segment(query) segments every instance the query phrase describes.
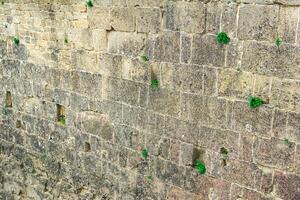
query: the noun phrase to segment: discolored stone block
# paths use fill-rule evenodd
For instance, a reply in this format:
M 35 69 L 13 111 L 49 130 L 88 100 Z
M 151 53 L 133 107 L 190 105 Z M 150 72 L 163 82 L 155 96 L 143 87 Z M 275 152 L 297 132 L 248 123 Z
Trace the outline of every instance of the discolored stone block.
M 135 29 L 135 23 L 134 10 L 131 8 L 119 8 L 115 7 L 117 8 L 112 8 L 111 12 L 110 10 L 111 20 L 111 26 L 112 26 L 114 30 L 121 31 L 134 31 Z
M 218 71 L 218 95 L 233 98 L 247 99 L 252 93 L 254 85 L 254 75 L 251 73 L 225 69 L 226 70 L 222 70 Z
M 110 11 L 108 7 L 104 7 L 94 6 L 93 9 L 88 9 L 87 20 L 88 18 L 89 27 L 93 28 L 93 29 L 97 28 L 101 28 L 109 30 L 110 28 L 110 22 L 111 18 L 110 15 Z M 99 23 L 100 22 L 102 23 Z

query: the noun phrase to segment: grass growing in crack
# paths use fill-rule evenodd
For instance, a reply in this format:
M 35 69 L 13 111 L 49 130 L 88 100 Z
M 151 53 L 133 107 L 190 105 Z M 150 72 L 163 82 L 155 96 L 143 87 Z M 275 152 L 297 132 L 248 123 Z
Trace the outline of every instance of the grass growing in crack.
M 195 162 L 195 167 L 198 172 L 198 173 L 203 174 L 205 174 L 206 170 L 205 164 L 199 160 L 197 159 Z
M 249 107 L 253 109 L 259 107 L 264 104 L 264 101 L 263 100 L 259 98 L 254 96 L 250 96 L 248 100 L 248 103 Z
M 58 122 L 63 125 L 66 125 L 66 117 L 63 115 L 62 115 L 58 117 Z
M 67 45 L 68 42 L 68 39 L 66 38 L 65 37 L 64 41 Z
M 278 46 L 279 47 L 282 43 L 283 42 L 281 38 L 277 37 L 279 38 L 276 38 L 275 42 L 276 46 Z
M 148 62 L 150 60 L 148 56 L 144 55 L 142 55 L 141 57 L 140 55 L 140 60 L 143 62 Z
M 145 159 L 147 159 L 149 155 L 148 151 L 145 147 L 141 152 L 141 157 Z
M 220 32 L 219 34 L 218 32 L 217 38 L 217 42 L 220 44 L 228 44 L 230 41 L 230 39 L 228 35 L 224 32 Z
M 154 178 L 150 175 L 146 176 L 146 177 L 148 181 L 152 181 L 153 179 Z
M 93 8 L 93 1 L 91 0 L 86 0 L 86 6 L 91 8 L 92 6 Z
M 284 144 L 288 146 L 288 147 L 292 147 L 292 142 L 290 142 L 286 137 L 284 140 Z
M 153 79 L 152 81 L 151 79 L 151 88 L 154 89 L 158 89 L 159 87 L 159 81 L 157 79 Z
M 14 37 L 13 38 L 13 42 L 15 45 L 19 45 L 20 41 L 20 39 L 16 36 Z

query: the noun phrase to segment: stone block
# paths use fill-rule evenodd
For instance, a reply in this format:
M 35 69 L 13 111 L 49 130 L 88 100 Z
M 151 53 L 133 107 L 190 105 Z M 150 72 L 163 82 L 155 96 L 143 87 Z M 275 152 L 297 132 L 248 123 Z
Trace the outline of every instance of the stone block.
M 286 199 L 298 199 L 300 198 L 300 194 L 299 190 L 300 180 L 299 176 L 291 174 L 286 174 L 282 172 L 276 171 L 274 177 L 274 186 L 276 193 L 276 194 L 279 198 Z
M 273 46 L 265 43 L 253 42 L 244 42 L 243 52 L 244 51 L 242 59 L 242 69 L 248 71 L 263 75 L 274 76 L 283 78 L 299 78 L 300 74 L 299 70 L 296 66 L 300 63 L 299 47 L 287 44 L 282 44 L 279 48 L 274 44 Z
M 193 144 L 183 143 L 181 143 L 180 147 L 180 151 L 179 164 L 185 166 L 193 166 L 196 159 L 198 159 L 198 155 L 199 153 L 197 149 L 195 148 Z
M 181 39 L 180 54 L 181 55 L 180 60 L 181 63 L 190 63 L 191 61 L 191 51 L 192 39 L 192 35 L 190 34 L 184 33 L 186 32 L 181 32 L 180 39 Z
M 170 62 L 174 63 L 179 62 L 180 56 L 180 33 L 176 32 L 171 32 L 167 31 L 169 32 L 164 32 L 160 34 L 155 38 L 154 51 L 153 56 L 154 54 L 154 59 L 163 62 Z
M 132 128 L 122 125 L 116 125 L 115 128 L 115 132 L 114 139 L 116 143 L 122 145 L 122 146 L 130 148 L 134 150 L 141 151 L 141 150 L 144 146 L 145 142 L 145 137 L 143 133 L 136 130 Z
M 168 192 L 168 194 L 167 199 L 172 200 L 177 200 L 181 199 L 190 200 L 195 200 L 199 198 L 195 194 L 189 193 L 180 188 L 176 187 L 172 186 Z
M 94 74 L 82 72 L 82 73 L 79 74 L 80 89 L 80 93 L 87 96 L 100 99 L 102 96 L 102 76 L 98 74 Z
M 149 109 L 162 114 L 165 114 L 173 116 L 178 116 L 179 112 L 180 97 L 179 92 L 172 90 L 164 89 L 160 89 L 156 90 L 150 89 L 149 94 Z
M 103 96 L 105 99 L 117 101 L 122 102 L 124 102 L 131 105 L 140 106 L 145 106 L 147 97 L 144 91 L 148 91 L 146 85 L 137 83 L 131 81 L 118 79 L 110 78 L 108 78 L 104 80 L 103 85 Z
M 297 27 L 299 16 L 299 8 L 295 7 L 281 7 L 280 9 L 279 16 L 278 35 L 283 41 L 284 42 L 290 43 L 294 43 L 296 40 Z
M 239 13 L 238 32 L 238 38 L 244 40 L 264 40 L 273 41 L 276 37 L 276 32 L 278 24 L 279 18 L 278 20 L 279 6 L 277 5 L 247 5 L 247 4 L 240 7 Z M 251 18 L 248 17 L 251 16 Z
M 247 103 L 241 102 L 234 102 L 233 107 L 232 126 L 234 130 L 238 131 L 254 133 L 257 133 L 262 136 L 269 137 L 270 137 L 271 129 L 272 110 L 270 108 L 264 107 L 264 106 L 253 110 L 248 107 Z
M 205 7 L 203 3 L 201 2 L 167 2 L 165 6 L 165 10 L 164 27 L 168 30 L 178 31 L 179 30 L 192 33 L 202 33 L 205 29 Z
M 88 13 L 87 16 L 89 27 L 93 29 L 98 28 L 100 28 L 108 30 L 111 28 L 110 23 L 111 18 L 110 15 L 110 10 L 108 7 L 104 7 L 94 6 L 93 9 L 88 9 Z
M 92 33 L 92 41 L 93 47 L 95 51 L 105 51 L 103 52 L 107 51 L 107 31 L 102 29 L 93 29 L 91 35 Z
M 191 62 L 192 64 L 207 65 L 215 67 L 223 67 L 225 63 L 225 50 L 224 46 L 219 45 L 216 40 L 216 36 L 208 35 L 203 35 L 197 34 L 193 36 L 192 49 L 192 53 Z
M 111 25 L 114 30 L 119 31 L 135 31 L 135 21 L 134 10 L 131 8 L 112 8 L 110 12 L 111 18 Z
M 299 92 L 299 86 L 300 82 L 290 80 L 274 79 L 273 82 L 271 91 L 271 95 L 270 104 L 271 104 L 278 108 L 297 112 L 300 111 L 299 104 L 300 93 Z
M 247 72 L 237 71 L 229 69 L 223 69 L 218 71 L 218 94 L 219 96 L 223 96 L 231 98 L 246 99 L 252 94 L 254 85 L 254 74 Z
M 159 9 L 154 8 L 148 9 L 150 8 L 143 8 L 135 10 L 136 16 L 136 20 L 137 32 L 148 33 L 156 33 L 160 30 L 161 24 L 161 13 Z
M 111 123 L 111 121 L 108 115 L 96 113 L 97 112 L 90 112 L 86 111 L 88 112 L 82 112 L 80 113 L 79 122 L 81 126 L 82 130 L 89 133 L 100 137 L 106 140 L 112 140 L 113 136 L 113 127 Z
M 294 141 L 298 143 L 300 142 L 300 114 L 298 113 L 292 113 L 292 112 L 288 114 L 288 117 L 286 129 L 286 138 L 292 141 Z
M 291 145 L 286 144 L 283 140 L 274 139 L 268 140 L 270 139 L 258 139 L 254 152 L 255 161 L 260 164 L 266 166 L 270 166 L 278 168 L 279 169 L 286 170 L 290 171 L 293 166 L 295 157 L 295 147 L 294 143 L 289 144 Z
M 146 37 L 144 34 L 140 33 L 134 33 L 118 32 L 112 31 L 114 32 L 109 32 L 107 36 L 108 44 L 108 50 L 110 53 L 117 54 L 123 54 L 129 56 L 138 56 L 142 52 L 146 42 Z

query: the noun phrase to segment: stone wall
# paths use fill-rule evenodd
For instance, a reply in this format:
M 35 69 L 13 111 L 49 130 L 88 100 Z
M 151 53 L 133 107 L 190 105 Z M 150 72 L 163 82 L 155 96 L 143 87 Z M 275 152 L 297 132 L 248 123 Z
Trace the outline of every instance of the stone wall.
M 300 0 L 240 0 L 234 1 L 184 0 L 93 0 L 94 7 L 85 7 L 85 0 L 2 0 L 0 6 L 0 104 L 2 113 L 0 126 L 0 199 L 10 200 L 15 199 L 102 199 L 143 200 L 158 199 L 181 200 L 247 200 L 270 199 L 300 200 Z M 266 104 L 256 109 L 249 108 L 247 100 L 252 95 L 262 98 Z M 226 32 L 231 39 L 228 45 L 217 44 L 216 36 L 221 31 Z M 206 174 L 200 174 L 195 168 L 196 159 L 206 165 Z M 276 47 L 275 38 L 281 38 L 283 43 Z M 158 80 L 158 89 L 152 85 L 153 80 Z

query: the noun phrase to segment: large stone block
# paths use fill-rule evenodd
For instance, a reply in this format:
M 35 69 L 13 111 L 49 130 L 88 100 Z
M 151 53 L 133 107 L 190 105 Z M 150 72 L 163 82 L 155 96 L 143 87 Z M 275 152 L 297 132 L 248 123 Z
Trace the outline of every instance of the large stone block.
M 241 102 L 234 102 L 233 105 L 232 126 L 233 129 L 237 131 L 248 132 L 253 133 L 257 133 L 262 136 L 269 137 L 271 136 L 271 130 L 272 110 L 269 108 L 265 107 L 261 107 L 256 109 L 252 109 L 248 107 L 247 103 Z
M 111 18 L 110 15 L 110 10 L 108 7 L 104 7 L 94 6 L 93 9 L 88 9 L 87 20 L 88 18 L 89 27 L 93 29 L 98 28 L 102 28 L 108 30 L 111 28 L 110 25 Z
M 114 32 L 109 32 L 107 36 L 108 44 L 108 50 L 110 53 L 119 54 L 123 54 L 129 56 L 137 56 L 143 52 L 143 48 L 145 47 L 146 37 L 144 34 L 140 33 L 134 33 L 118 32 L 112 31 Z
M 110 10 L 111 20 L 111 25 L 114 30 L 121 31 L 134 31 L 135 29 L 135 21 L 134 10 L 131 8 L 126 8 L 122 7 L 124 8 L 112 8 L 111 12 Z
M 227 69 L 223 69 L 218 71 L 218 95 L 220 96 L 224 96 L 232 98 L 245 99 L 251 95 L 253 90 L 254 84 L 254 74 L 246 72 L 238 71 Z
M 276 193 L 276 195 L 280 198 L 290 200 L 295 200 L 300 198 L 299 186 L 300 184 L 300 177 L 296 175 L 290 174 L 285 174 L 282 172 L 276 171 L 274 177 L 274 185 Z
M 191 63 L 196 64 L 203 65 L 207 65 L 215 67 L 223 67 L 225 63 L 224 64 L 225 56 L 225 50 L 224 46 L 219 45 L 216 40 L 216 36 L 210 35 L 203 35 L 197 34 L 193 36 L 192 49 L 192 54 Z
M 118 101 L 127 103 L 128 104 L 138 106 L 146 106 L 147 95 L 145 91 L 147 91 L 147 86 L 143 84 L 133 82 L 133 81 L 124 80 L 112 78 L 106 78 L 102 84 L 103 84 L 103 98 L 110 100 Z
M 165 6 L 165 10 L 164 27 L 169 30 L 177 31 L 179 30 L 192 33 L 202 33 L 205 29 L 205 5 L 201 2 L 167 2 Z
M 284 170 L 291 170 L 294 164 L 295 154 L 295 146 L 293 143 L 287 144 L 282 140 L 274 139 L 268 140 L 270 139 L 258 139 L 257 143 L 255 146 L 254 153 L 255 161 L 260 164 L 266 166 L 276 167 L 276 168 Z
M 179 62 L 180 56 L 180 33 L 176 32 L 164 32 L 160 34 L 153 40 L 155 40 L 154 49 L 154 59 L 159 61 L 166 62 L 172 62 L 174 63 Z
M 243 47 L 242 68 L 247 71 L 253 72 L 264 75 L 281 77 L 288 78 L 300 78 L 300 72 L 298 66 L 300 62 L 300 56 L 299 52 L 300 50 L 298 46 L 291 45 L 287 44 L 282 44 L 279 48 L 275 45 L 270 45 L 265 43 L 255 42 L 245 42 Z
M 143 8 L 135 10 L 136 16 L 136 22 L 137 32 L 148 33 L 156 33 L 160 30 L 161 24 L 161 14 L 160 10 L 155 8 L 151 9 L 147 8 Z
M 162 114 L 165 114 L 173 116 L 177 116 L 179 115 L 180 105 L 180 96 L 179 92 L 172 90 L 164 89 L 160 89 L 156 90 L 150 89 L 149 94 L 149 109 Z
M 239 11 L 238 34 L 238 38 L 245 40 L 263 40 L 274 41 L 278 24 L 278 20 L 279 5 L 246 5 L 241 6 Z
M 281 7 L 280 9 L 279 16 L 278 35 L 284 42 L 293 43 L 296 41 L 297 30 L 297 26 L 299 17 L 299 8 L 297 7 Z

